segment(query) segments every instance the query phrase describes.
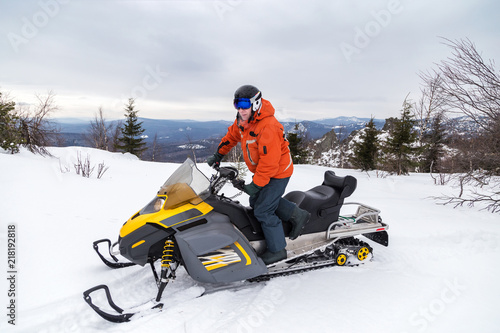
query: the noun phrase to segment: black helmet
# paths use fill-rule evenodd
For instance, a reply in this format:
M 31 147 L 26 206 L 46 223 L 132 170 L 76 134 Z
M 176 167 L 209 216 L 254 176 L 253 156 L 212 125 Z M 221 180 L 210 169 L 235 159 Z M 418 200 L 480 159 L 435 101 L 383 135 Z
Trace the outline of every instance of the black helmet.
M 235 91 L 234 98 L 234 104 L 236 108 L 238 104 L 242 100 L 250 103 L 253 112 L 257 111 L 261 108 L 262 102 L 261 97 L 262 99 L 262 94 L 259 89 L 254 86 L 250 85 L 243 85 Z

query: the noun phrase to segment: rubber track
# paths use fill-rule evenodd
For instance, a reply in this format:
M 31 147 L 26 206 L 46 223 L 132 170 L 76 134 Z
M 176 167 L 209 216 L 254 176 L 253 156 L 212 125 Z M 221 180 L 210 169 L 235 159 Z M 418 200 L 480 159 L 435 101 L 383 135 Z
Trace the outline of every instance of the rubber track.
M 282 273 L 276 273 L 267 275 L 263 275 L 255 277 L 256 278 L 247 279 L 247 281 L 252 282 L 259 282 L 268 281 L 273 278 L 277 277 L 286 276 L 302 273 L 304 272 L 317 270 L 329 267 L 335 266 L 338 264 L 334 263 L 330 263 L 323 265 L 319 266 L 315 266 L 301 269 L 294 270 L 281 272 Z M 353 265 L 351 266 L 355 266 L 357 265 Z
M 273 278 L 277 277 L 286 276 L 303 273 L 304 272 L 317 270 L 334 266 L 338 266 L 335 261 L 327 264 L 308 267 L 300 269 L 295 270 L 291 270 L 264 275 L 259 276 L 246 280 L 252 282 L 259 282 L 268 281 Z M 362 241 L 356 238 L 352 237 L 352 238 L 343 239 L 336 243 L 336 253 L 342 249 L 346 249 L 356 247 L 367 247 L 373 255 L 373 250 L 368 243 Z M 360 264 L 353 264 L 351 265 L 345 265 L 349 267 L 357 266 Z M 329 258 L 326 260 L 333 260 L 333 258 Z

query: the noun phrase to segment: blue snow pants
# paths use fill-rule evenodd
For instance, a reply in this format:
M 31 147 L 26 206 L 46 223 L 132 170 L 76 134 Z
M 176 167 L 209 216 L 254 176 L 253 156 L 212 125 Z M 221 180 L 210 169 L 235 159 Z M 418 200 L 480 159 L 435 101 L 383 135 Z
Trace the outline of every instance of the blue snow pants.
M 282 219 L 288 221 L 296 205 L 288 200 L 282 198 L 290 178 L 277 179 L 272 178 L 269 183 L 265 186 L 255 195 L 249 198 L 250 205 L 253 209 L 254 215 L 261 224 L 267 245 L 267 249 L 271 252 L 278 252 L 286 247 L 286 243 L 282 223 Z

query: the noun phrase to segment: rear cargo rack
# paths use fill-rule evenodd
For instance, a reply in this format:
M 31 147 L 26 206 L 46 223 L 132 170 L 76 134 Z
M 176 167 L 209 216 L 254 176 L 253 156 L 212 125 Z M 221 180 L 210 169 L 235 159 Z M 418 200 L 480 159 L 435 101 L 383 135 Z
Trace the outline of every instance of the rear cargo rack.
M 388 239 L 386 231 L 389 228 L 387 224 L 383 223 L 379 215 L 380 210 L 361 203 L 353 202 L 351 203 L 344 203 L 344 206 L 349 205 L 358 205 L 356 213 L 351 215 L 343 216 L 339 216 L 339 220 L 331 224 L 326 232 L 327 239 L 340 239 L 355 236 L 361 234 L 368 238 L 373 240 L 387 247 Z

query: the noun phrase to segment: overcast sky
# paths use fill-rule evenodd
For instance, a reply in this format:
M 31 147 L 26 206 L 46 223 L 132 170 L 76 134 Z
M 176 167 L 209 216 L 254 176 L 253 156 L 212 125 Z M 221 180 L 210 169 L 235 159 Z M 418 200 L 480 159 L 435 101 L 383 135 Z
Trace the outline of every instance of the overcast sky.
M 129 97 L 135 98 L 139 116 L 150 118 L 210 120 L 232 120 L 236 114 L 232 104 L 233 93 L 242 84 L 256 85 L 277 110 L 278 119 L 314 119 L 349 116 L 384 118 L 398 117 L 405 95 L 418 100 L 420 84 L 418 72 L 432 69 L 434 64 L 451 55 L 450 50 L 440 38 L 456 39 L 469 38 L 486 59 L 500 60 L 500 2 L 496 0 L 301 0 L 252 0 L 188 1 L 60 0 L 14 1 L 0 0 L 0 91 L 7 93 L 18 104 L 34 102 L 34 95 L 54 91 L 60 109 L 54 117 L 92 117 L 101 106 L 107 119 L 123 118 L 123 106 Z

